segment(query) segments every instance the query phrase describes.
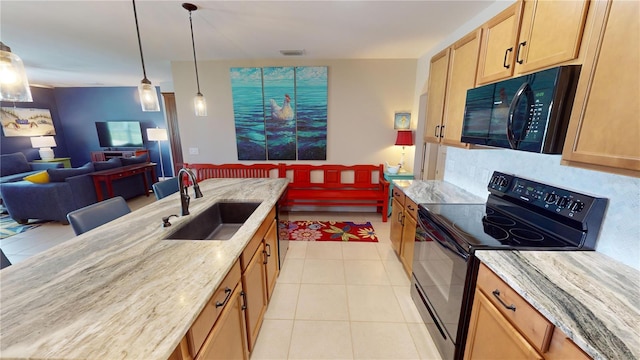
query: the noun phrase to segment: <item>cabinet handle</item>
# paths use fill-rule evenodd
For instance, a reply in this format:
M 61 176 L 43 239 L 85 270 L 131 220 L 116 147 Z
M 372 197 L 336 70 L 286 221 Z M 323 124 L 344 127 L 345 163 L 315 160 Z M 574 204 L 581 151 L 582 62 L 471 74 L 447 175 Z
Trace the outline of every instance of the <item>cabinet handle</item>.
M 262 251 L 264 256 L 263 264 L 265 264 L 265 266 L 268 262 L 268 256 L 266 251 L 264 250 Z
M 508 69 L 510 68 L 510 64 L 507 64 L 506 62 L 508 54 L 508 53 L 513 51 L 513 47 L 509 47 L 511 48 L 506 49 L 503 61 L 503 67 L 507 68 Z
M 246 303 L 246 293 L 243 291 L 242 290 L 240 294 L 243 300 L 241 309 L 244 310 L 248 309 L 247 308 Z
M 436 138 L 439 137 L 439 131 L 438 131 L 440 127 L 440 125 L 439 125 L 435 127 L 434 135 Z
M 524 60 L 521 60 L 519 57 L 520 51 L 523 46 L 526 46 L 526 41 L 519 43 L 516 54 L 516 62 L 520 64 L 523 64 Z
M 397 216 L 397 220 L 401 225 L 402 223 L 402 212 L 399 212 Z
M 411 211 L 414 211 L 414 209 L 411 205 L 407 205 L 407 209 Z
M 230 298 L 233 290 L 227 287 L 225 289 L 226 296 L 223 302 L 222 303 L 218 301 L 215 303 L 216 308 L 226 305 L 226 304 Z
M 271 253 L 270 244 L 265 244 L 266 248 L 268 249 L 267 256 L 268 257 L 272 256 L 271 255 Z
M 511 305 L 507 305 L 500 297 L 500 291 L 497 289 L 492 292 L 492 293 L 494 296 L 506 309 L 511 310 L 515 312 L 516 311 L 516 307 L 512 304 Z
M 443 136 L 443 131 L 445 127 L 444 125 L 440 127 L 440 132 L 439 137 L 442 138 Z

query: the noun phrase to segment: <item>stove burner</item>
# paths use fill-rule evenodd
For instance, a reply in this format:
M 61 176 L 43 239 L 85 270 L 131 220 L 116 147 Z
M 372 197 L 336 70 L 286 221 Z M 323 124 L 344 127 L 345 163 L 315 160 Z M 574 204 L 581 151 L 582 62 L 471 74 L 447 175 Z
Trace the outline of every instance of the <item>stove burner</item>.
M 490 222 L 497 225 L 507 226 L 511 226 L 516 225 L 516 222 L 508 218 L 500 216 L 487 216 L 486 219 Z
M 491 215 L 495 213 L 496 212 L 492 209 L 487 207 L 485 210 L 486 214 L 487 215 Z
M 533 242 L 542 241 L 544 240 L 544 236 L 536 232 L 529 230 L 517 228 L 515 229 L 510 229 L 509 232 L 510 233 L 515 237 L 519 239 L 520 239 Z
M 485 233 L 491 236 L 497 240 L 500 241 L 506 240 L 509 236 L 507 231 L 497 226 L 487 223 L 484 224 L 484 229 Z

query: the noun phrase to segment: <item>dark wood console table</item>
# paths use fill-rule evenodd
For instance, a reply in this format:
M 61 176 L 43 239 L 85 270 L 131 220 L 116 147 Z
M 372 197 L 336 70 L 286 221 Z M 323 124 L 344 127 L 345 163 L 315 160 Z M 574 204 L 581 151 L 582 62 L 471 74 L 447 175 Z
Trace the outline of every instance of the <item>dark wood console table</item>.
M 105 197 L 102 191 L 101 183 L 105 183 L 108 197 L 106 198 L 110 198 L 114 196 L 113 192 L 112 181 L 115 180 L 140 174 L 143 174 L 145 191 L 145 195 L 149 197 L 149 186 L 146 173 L 150 172 L 152 177 L 153 182 L 157 181 L 155 169 L 157 163 L 143 163 L 141 164 L 137 164 L 125 166 L 107 170 L 97 171 L 89 174 L 92 176 L 98 201 L 102 201 Z

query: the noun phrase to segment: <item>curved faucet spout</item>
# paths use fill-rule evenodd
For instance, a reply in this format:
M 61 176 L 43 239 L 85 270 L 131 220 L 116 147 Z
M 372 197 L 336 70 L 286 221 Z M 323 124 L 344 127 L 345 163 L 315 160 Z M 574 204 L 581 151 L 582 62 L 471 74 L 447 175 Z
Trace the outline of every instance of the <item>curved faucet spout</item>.
M 181 216 L 189 215 L 189 208 L 190 198 L 188 194 L 188 185 L 185 185 L 183 179 L 183 175 L 186 174 L 189 180 L 193 183 L 194 189 L 194 194 L 195 198 L 199 198 L 204 197 L 202 193 L 197 182 L 197 178 L 191 170 L 187 168 L 181 168 L 178 173 L 177 177 L 178 177 L 181 205 Z

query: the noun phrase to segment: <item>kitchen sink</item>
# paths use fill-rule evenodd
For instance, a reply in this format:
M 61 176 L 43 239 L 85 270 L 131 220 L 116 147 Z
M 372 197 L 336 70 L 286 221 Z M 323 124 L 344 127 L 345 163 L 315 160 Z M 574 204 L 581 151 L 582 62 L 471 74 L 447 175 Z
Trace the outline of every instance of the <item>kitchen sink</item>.
M 251 215 L 261 203 L 259 202 L 219 202 L 214 204 L 203 212 L 195 216 L 188 222 L 172 233 L 168 235 L 165 239 L 197 240 L 230 240 L 238 230 Z

